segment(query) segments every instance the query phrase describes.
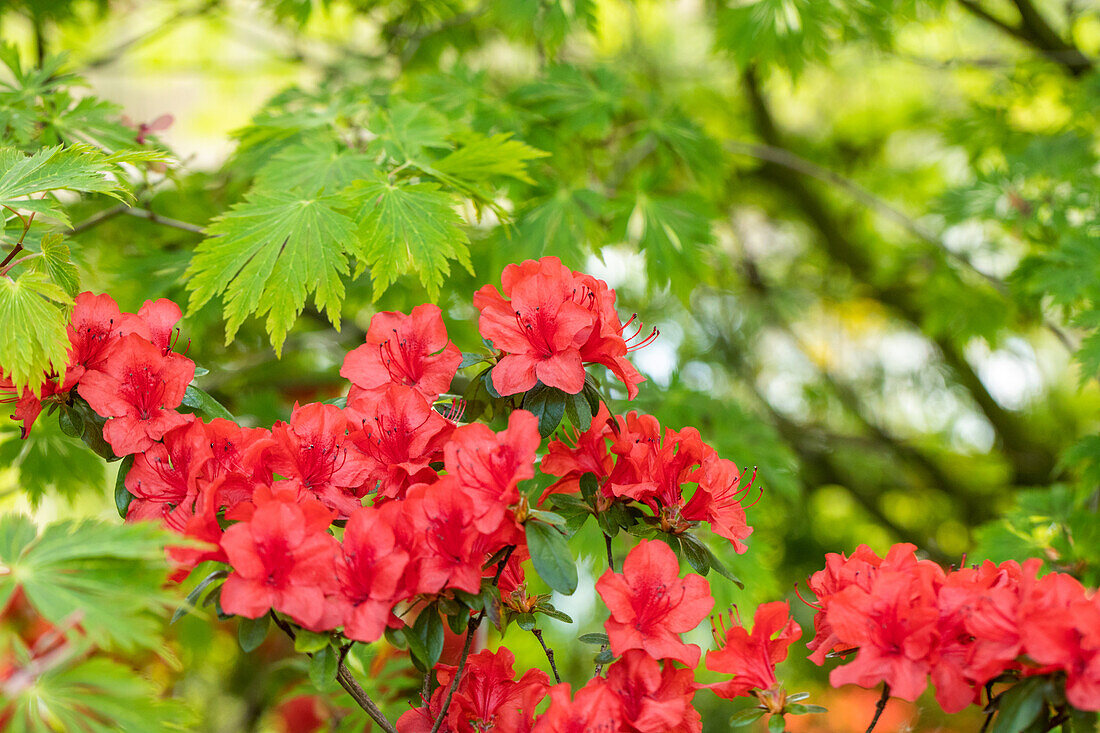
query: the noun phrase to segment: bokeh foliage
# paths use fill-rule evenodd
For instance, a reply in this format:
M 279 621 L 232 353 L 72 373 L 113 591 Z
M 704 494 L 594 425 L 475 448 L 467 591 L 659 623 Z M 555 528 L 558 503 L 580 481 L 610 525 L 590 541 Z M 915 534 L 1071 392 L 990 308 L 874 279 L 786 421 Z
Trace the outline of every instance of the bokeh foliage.
M 360 342 L 371 314 L 433 300 L 443 306 L 455 342 L 470 349 L 479 343 L 470 294 L 511 262 L 549 254 L 605 277 L 618 290 L 622 308 L 663 331 L 657 343 L 635 355 L 649 381 L 635 405 L 674 427 L 695 425 L 723 456 L 757 469 L 766 495 L 748 515 L 756 530 L 746 557 L 723 556 L 747 585 L 744 592 L 713 578 L 720 607 L 783 597 L 831 552 L 911 540 L 937 561 L 1038 556 L 1094 585 L 1098 582 L 1096 377 L 1100 367 L 1100 192 L 1098 150 L 1100 4 L 1023 0 L 702 0 L 698 2 L 385 0 L 157 1 L 151 32 L 126 21 L 132 2 L 3 2 L 3 85 L 0 89 L 0 204 L 34 193 L 32 227 L 7 213 L 1 255 L 21 240 L 32 258 L 0 287 L 0 355 L 21 354 L 25 373 L 60 359 L 58 324 L 76 287 L 110 291 L 127 310 L 157 296 L 191 304 L 184 331 L 208 392 L 252 424 L 271 424 L 296 400 L 337 397 L 342 354 Z M 191 53 L 196 28 L 211 38 L 247 43 L 298 81 L 277 92 L 232 133 L 232 152 L 216 165 L 157 162 L 173 138 L 122 124 L 122 112 L 79 78 L 140 62 L 160 71 Z M 176 632 L 185 670 L 173 683 L 213 731 L 270 726 L 271 707 L 302 683 L 303 669 L 268 668 L 217 643 L 223 632 L 189 616 Z M 8 494 L 68 514 L 66 497 L 108 496 L 101 467 L 53 426 L 39 425 L 25 443 L 7 426 L 0 438 Z M 570 677 L 583 677 L 591 656 L 565 626 L 550 629 Z M 416 686 L 381 672 L 396 662 L 382 654 L 354 663 L 376 671 L 380 689 Z M 581 538 L 582 566 L 599 575 L 603 545 L 596 533 Z M 707 723 L 721 729 L 732 709 L 700 695 Z M 216 39 L 197 49 L 214 85 L 219 58 Z M 596 631 L 590 598 L 562 605 Z M 535 642 L 508 639 L 536 665 Z

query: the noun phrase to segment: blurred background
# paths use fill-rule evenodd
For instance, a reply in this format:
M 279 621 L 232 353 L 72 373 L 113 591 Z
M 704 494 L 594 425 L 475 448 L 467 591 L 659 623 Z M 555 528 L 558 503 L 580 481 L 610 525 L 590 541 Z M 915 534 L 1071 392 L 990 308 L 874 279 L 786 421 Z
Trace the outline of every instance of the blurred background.
M 633 404 L 610 387 L 618 408 L 648 411 L 672 428 L 694 425 L 722 456 L 758 473 L 764 496 L 747 515 L 755 530 L 745 556 L 711 543 L 746 585 L 743 591 L 711 574 L 719 609 L 735 606 L 747 619 L 760 601 L 789 598 L 809 640 L 812 614 L 792 593 L 831 553 L 910 541 L 939 563 L 1035 556 L 1096 585 L 1097 374 L 1100 356 L 1100 247 L 1097 122 L 1100 105 L 1100 3 L 1084 0 L 690 0 L 635 2 L 612 0 L 24 0 L 0 3 L 0 29 L 25 71 L 62 53 L 65 97 L 27 90 L 9 59 L 0 108 L 6 143 L 25 147 L 91 138 L 100 145 L 163 145 L 179 164 L 144 172 L 133 217 L 96 198 L 73 203 L 71 245 L 86 288 L 111 293 L 126 310 L 159 296 L 187 303 L 187 267 L 207 225 L 251 192 L 279 186 L 261 172 L 276 157 L 293 169 L 295 150 L 387 136 L 410 157 L 432 157 L 470 136 L 505 134 L 547 153 L 507 180 L 488 177 L 476 193 L 447 189 L 464 216 L 474 277 L 453 261 L 438 296 L 454 341 L 467 351 L 480 346 L 471 294 L 509 263 L 548 254 L 605 279 L 618 291 L 621 312 L 660 328 L 660 338 L 632 356 L 647 380 Z M 277 359 L 261 318 L 250 317 L 228 346 L 218 298 L 187 314 L 188 355 L 210 371 L 199 383 L 250 425 L 286 418 L 294 401 L 335 398 L 347 388 L 337 373 L 345 353 L 361 342 L 373 312 L 409 309 L 430 297 L 416 277 L 402 277 L 374 301 L 368 277 L 347 277 L 338 333 L 312 303 L 305 305 Z M 191 616 L 173 627 L 169 653 L 142 663 L 196 711 L 196 731 L 301 731 L 349 706 L 338 692 L 314 696 L 300 661 L 274 637 L 250 656 L 236 648 L 233 629 Z M 38 518 L 112 513 L 113 470 L 44 418 L 25 442 L 9 424 L 0 433 L 0 511 L 30 510 Z M 586 679 L 594 651 L 574 640 L 603 624 L 590 581 L 603 571 L 600 536 L 579 538 L 581 591 L 554 602 L 578 621 L 547 631 L 569 680 Z M 835 689 L 796 647 L 780 678 L 832 712 L 790 722 L 794 731 L 863 730 L 878 693 Z M 398 652 L 374 647 L 358 661 L 396 718 L 418 682 Z M 979 711 L 945 720 L 933 704 L 894 701 L 880 730 L 976 730 Z M 740 705 L 703 692 L 696 697 L 708 731 L 723 730 Z M 526 667 L 544 663 L 535 641 L 513 628 L 505 640 Z

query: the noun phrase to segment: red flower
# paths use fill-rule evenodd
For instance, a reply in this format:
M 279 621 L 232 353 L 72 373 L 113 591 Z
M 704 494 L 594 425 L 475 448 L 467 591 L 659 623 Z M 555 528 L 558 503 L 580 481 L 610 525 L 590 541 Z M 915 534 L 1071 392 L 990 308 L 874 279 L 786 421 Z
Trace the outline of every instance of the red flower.
M 527 670 L 519 680 L 514 679 L 514 656 L 507 648 L 501 647 L 497 652 L 483 651 L 469 656 L 447 713 L 445 722 L 440 729 L 452 733 L 477 733 L 490 730 L 506 733 L 520 733 L 531 730 L 535 708 L 546 694 L 549 685 L 547 675 L 539 669 Z M 449 665 L 436 665 L 436 673 L 439 684 L 427 706 L 408 711 L 397 722 L 398 733 L 418 733 L 431 730 L 432 725 L 442 710 L 442 704 L 453 680 L 456 668 Z
M 767 690 L 778 683 L 775 674 L 775 665 L 786 658 L 789 645 L 801 636 L 801 628 L 790 616 L 789 604 L 785 602 L 773 602 L 760 605 L 754 616 L 753 629 L 750 634 L 742 625 L 733 626 L 726 634 L 723 645 L 719 650 L 707 652 L 706 667 L 713 671 L 734 675 L 733 679 L 707 686 L 719 696 L 728 699 L 749 695 L 753 689 Z
M 365 457 L 368 485 L 378 484 L 378 496 L 389 499 L 402 499 L 409 485 L 434 481 L 436 474 L 429 464 L 440 459 L 442 446 L 451 433 L 453 425 L 433 409 L 422 394 L 411 388 L 398 385 L 390 385 L 385 388 L 351 398 L 346 412 L 353 425 L 361 426 L 351 434 L 352 441 Z
M 276 473 L 318 496 L 326 505 L 348 516 L 361 506 L 360 499 L 367 490 L 365 482 L 370 472 L 366 459 L 347 439 L 348 421 L 342 410 L 334 405 L 311 403 L 304 406 L 295 405 L 289 423 L 279 422 L 272 428 L 273 444 L 267 455 L 269 466 Z
M 404 385 L 415 389 L 431 402 L 447 390 L 462 360 L 461 350 L 449 341 L 440 308 L 432 303 L 416 306 L 409 315 L 397 312 L 381 312 L 373 317 L 363 345 L 348 353 L 339 374 L 353 383 L 349 401 L 359 392 L 380 389 L 392 384 Z
M 271 486 L 273 479 L 272 471 L 265 458 L 267 452 L 274 444 L 270 431 L 263 428 L 244 428 L 229 420 L 217 418 L 204 425 L 206 435 L 213 457 L 207 468 L 204 478 L 211 480 L 223 478 L 217 496 L 217 506 L 231 509 L 239 504 L 250 500 L 254 489 L 259 486 Z
M 697 733 L 702 730 L 700 714 L 691 705 L 696 689 L 692 670 L 680 669 L 667 662 L 662 665 L 643 651 L 633 649 L 626 652 L 621 659 L 610 666 L 607 673 L 607 685 L 618 698 L 621 706 L 624 731 L 640 733 Z
M 474 509 L 475 525 L 480 532 L 488 534 L 493 532 L 503 520 L 506 508 L 519 502 L 518 482 L 534 477 L 535 454 L 541 442 L 536 416 L 524 410 L 516 410 L 509 415 L 508 429 L 495 434 L 488 426 L 474 423 L 457 428 L 444 448 L 445 466 L 449 474 L 477 500 Z
M 172 350 L 172 335 L 176 325 L 182 318 L 182 312 L 178 305 L 170 300 L 163 298 L 155 301 L 149 300 L 144 303 L 138 311 L 137 316 L 146 323 L 150 341 L 166 354 Z
M 22 421 L 20 438 L 26 439 L 33 425 L 43 408 L 43 400 L 57 394 L 62 393 L 54 379 L 45 379 L 35 390 L 25 386 L 18 395 L 13 381 L 0 373 L 0 404 L 7 403 L 14 403 L 15 407 L 11 417 L 14 421 Z
M 109 351 L 122 336 L 136 333 L 147 338 L 149 334 L 148 325 L 138 316 L 121 312 L 113 298 L 105 294 L 95 295 L 90 292 L 83 292 L 76 297 L 70 322 L 67 328 L 70 344 L 68 357 L 69 361 L 63 386 L 66 391 L 77 385 L 85 371 L 104 369 Z
M 615 465 L 614 457 L 608 452 L 607 441 L 613 434 L 612 426 L 614 422 L 605 404 L 602 401 L 589 429 L 575 437 L 571 446 L 562 439 L 551 441 L 548 447 L 547 454 L 540 462 L 540 470 L 545 474 L 561 477 L 543 492 L 540 503 L 553 493 L 580 493 L 579 480 L 586 473 L 593 473 L 600 483 L 607 479 Z
M 620 656 L 630 649 L 642 649 L 657 659 L 674 659 L 692 668 L 697 666 L 701 651 L 697 645 L 683 644 L 678 634 L 694 629 L 708 614 L 714 603 L 706 579 L 694 574 L 679 579 L 679 566 L 675 555 L 667 545 L 658 541 L 642 540 L 625 558 L 621 575 L 608 570 L 597 582 L 595 587 L 612 613 L 605 625 L 612 653 Z
M 339 616 L 343 619 L 344 635 L 350 639 L 363 642 L 372 642 L 381 637 L 390 618 L 392 605 L 398 598 L 397 589 L 409 558 L 409 554 L 397 546 L 393 530 L 389 527 L 378 510 L 371 508 L 360 508 L 352 514 L 346 526 L 336 564 L 336 571 L 340 584 L 341 593 L 333 599 Z
M 123 456 L 147 450 L 169 430 L 187 422 L 187 418 L 174 410 L 181 404 L 187 386 L 194 377 L 195 364 L 178 354 L 165 354 L 141 335 L 131 334 L 119 340 L 101 371 L 89 371 L 81 377 L 78 392 L 100 416 L 109 417 L 102 434 L 117 455 Z
M 616 733 L 620 730 L 622 722 L 621 704 L 603 677 L 597 677 L 590 680 L 570 701 L 570 686 L 566 683 L 555 685 L 549 689 L 550 706 L 535 723 L 532 733 Z
M 408 518 L 416 538 L 416 550 L 417 593 L 436 593 L 446 587 L 473 593 L 479 592 L 482 578 L 481 567 L 486 557 L 481 548 L 479 532 L 471 531 L 475 499 L 450 476 L 445 476 L 432 485 L 419 484 L 410 488 L 405 501 Z
M 927 686 L 927 676 L 931 669 L 931 656 L 938 641 L 938 626 L 939 614 L 935 604 L 935 591 L 914 572 L 880 569 L 868 590 L 855 586 L 850 586 L 834 596 L 828 608 L 828 617 L 838 639 L 849 647 L 859 647 L 855 660 L 833 670 L 829 681 L 835 686 L 852 683 L 869 688 L 884 682 L 890 686 L 892 695 L 914 702 Z
M 247 517 L 226 530 L 220 541 L 233 570 L 222 587 L 221 606 L 226 613 L 257 619 L 271 609 L 285 613 L 306 628 L 321 631 L 332 623 L 326 616 L 325 596 L 338 591 L 334 562 L 338 544 L 326 530 L 334 517 L 333 513 L 318 501 L 292 490 L 262 488 L 256 491 L 254 509 L 240 512 Z
M 595 325 L 595 315 L 583 304 L 576 301 L 577 294 L 572 271 L 554 257 L 546 257 L 536 262 L 530 261 L 506 267 L 502 276 L 505 298 L 491 285 L 484 286 L 474 295 L 474 304 L 480 312 L 479 332 L 505 354 L 492 371 L 493 386 L 502 395 L 517 394 L 531 389 L 538 382 L 575 394 L 583 390 L 585 375 L 580 349 L 587 341 Z
M 203 423 L 188 415 L 188 422 L 167 432 L 163 438 L 163 443 L 154 444 L 145 452 L 137 454 L 132 467 L 125 478 L 126 489 L 135 497 L 130 503 L 127 519 L 141 519 L 154 518 L 162 513 L 189 500 L 193 502 L 198 493 L 198 478 L 213 458 Z
M 581 350 L 582 360 L 586 363 L 599 363 L 605 366 L 627 387 L 628 399 L 633 400 L 638 394 L 637 385 L 645 380 L 626 358 L 626 354 L 650 343 L 657 335 L 656 328 L 640 341 L 632 345 L 627 344 L 643 332 L 640 322 L 635 332 L 629 339 L 623 336 L 625 329 L 635 320 L 633 316 L 625 327 L 621 321 L 615 308 L 616 293 L 605 282 L 586 274 L 574 273 L 575 282 L 585 294 L 581 302 L 587 305 L 596 316 L 596 323 Z

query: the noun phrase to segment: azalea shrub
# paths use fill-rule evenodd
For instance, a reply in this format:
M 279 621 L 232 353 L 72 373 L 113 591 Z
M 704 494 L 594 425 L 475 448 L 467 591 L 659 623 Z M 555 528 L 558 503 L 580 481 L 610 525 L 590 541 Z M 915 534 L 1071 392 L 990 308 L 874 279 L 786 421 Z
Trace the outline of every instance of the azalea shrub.
M 879 704 L 866 715 L 871 731 L 891 696 L 913 702 L 932 684 L 938 704 L 949 714 L 980 705 L 997 731 L 1088 730 L 1100 709 L 1100 597 L 1066 572 L 1041 573 L 1039 559 L 946 568 L 919 556 L 913 544 L 895 544 L 883 558 L 864 545 L 849 556 L 831 553 L 807 583 L 806 603 L 816 611 L 812 637 L 795 621 L 785 600 L 761 604 L 750 623 L 733 610 L 715 608 L 712 583 L 740 583 L 709 546 L 715 536 L 737 555 L 752 551 L 748 511 L 768 506 L 751 473 L 717 453 L 694 427 L 671 428 L 606 396 L 607 382 L 619 383 L 628 403 L 646 385 L 628 356 L 659 336 L 616 309 L 616 293 L 601 280 L 546 257 L 504 267 L 500 290 L 487 284 L 472 296 L 482 345 L 454 344 L 439 306 L 374 314 L 362 343 L 347 354 L 339 373 L 348 381 L 346 397 L 295 405 L 288 419 L 267 427 L 243 425 L 197 385 L 177 304 L 160 298 L 126 314 L 109 294 L 78 293 L 73 300 L 64 362 L 29 381 L 5 366 L 2 389 L 26 438 L 41 419 L 53 419 L 107 461 L 121 461 L 115 497 L 118 511 L 138 535 L 65 550 L 89 525 L 36 528 L 10 516 L 0 522 L 0 585 L 9 618 L 40 617 L 8 644 L 0 671 L 1 720 L 16 731 L 101 721 L 132 729 L 162 723 L 168 709 L 142 721 L 111 695 L 95 698 L 95 677 L 115 669 L 95 652 L 120 642 L 116 619 L 85 613 L 59 595 L 66 582 L 110 598 L 105 573 L 154 574 L 159 561 L 171 580 L 192 587 L 177 616 L 209 609 L 220 619 L 238 619 L 240 646 L 253 651 L 269 633 L 285 634 L 309 660 L 309 677 L 320 687 L 335 680 L 375 726 L 392 733 L 702 731 L 697 696 L 752 700 L 733 720 L 739 726 L 767 716 L 767 729 L 780 732 L 792 716 L 828 714 L 777 678 L 776 665 L 794 653 L 831 667 L 831 684 L 881 689 Z M 570 539 L 592 530 L 605 539 L 606 567 L 593 586 L 608 613 L 603 633 L 582 635 L 571 648 L 552 649 L 541 634 L 547 619 L 573 623 L 536 585 L 568 597 L 580 582 Z M 417 670 L 423 681 L 399 718 L 389 720 L 346 663 L 354 648 L 385 645 Z M 555 660 L 564 654 L 590 656 L 593 672 L 584 684 L 563 683 Z M 534 634 L 545 654 L 545 665 L 519 669 L 509 639 Z M 158 587 L 131 620 L 140 629 L 171 601 Z M 76 693 L 75 705 L 39 691 L 42 679 Z M 709 621 L 713 631 L 708 650 L 684 638 Z M 495 651 L 483 642 L 487 626 L 502 635 Z M 460 371 L 468 375 L 464 394 L 450 392 Z M 612 540 L 628 537 L 629 551 L 617 557 Z M 702 667 L 720 679 L 704 684 L 695 678 Z M 448 635 L 461 645 L 443 660 Z

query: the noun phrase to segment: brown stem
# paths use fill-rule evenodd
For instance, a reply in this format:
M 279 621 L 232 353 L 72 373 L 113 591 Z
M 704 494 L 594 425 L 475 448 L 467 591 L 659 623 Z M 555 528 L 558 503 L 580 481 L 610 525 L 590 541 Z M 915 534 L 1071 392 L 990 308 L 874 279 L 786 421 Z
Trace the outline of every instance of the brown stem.
M 121 213 L 138 218 L 142 218 L 154 223 L 198 234 L 204 234 L 204 227 L 168 217 L 161 216 L 147 209 L 135 208 L 126 208 Z
M 605 543 L 609 569 L 613 572 L 616 572 L 612 548 L 612 538 L 610 535 L 604 534 Z
M 442 724 L 461 679 L 471 648 L 474 635 L 485 616 L 484 608 L 477 616 L 469 621 L 466 637 L 458 666 L 456 670 L 442 707 L 431 729 L 431 733 L 437 733 Z M 516 547 L 511 545 L 506 548 L 504 556 L 499 563 L 493 581 L 493 586 L 496 587 L 507 563 Z
M 12 250 L 0 263 L 0 268 L 5 268 L 20 252 L 24 250 L 23 243 L 36 214 L 33 212 L 26 219 L 9 207 L 4 206 L 18 216 L 23 223 L 23 230 L 18 240 Z M 7 269 L 2 271 L 6 273 Z
M 876 705 L 875 714 L 870 724 L 866 730 L 866 733 L 872 733 L 879 720 L 884 710 L 890 695 L 890 688 L 888 684 L 884 684 L 882 694 Z
M 1065 39 L 1052 27 L 1029 0 L 1012 0 L 1020 15 L 1020 24 L 1013 24 L 994 15 L 988 11 L 976 0 L 959 0 L 961 6 L 973 15 L 992 25 L 1038 52 L 1052 62 L 1059 65 L 1072 76 L 1079 77 L 1093 70 L 1093 63 L 1073 42 Z
M 341 686 L 367 714 L 375 722 L 387 733 L 397 733 L 396 729 L 374 702 L 366 691 L 360 686 L 344 663 L 342 658 L 338 663 L 337 674 L 337 680 Z M 271 610 L 270 615 L 273 621 L 292 641 L 296 639 L 296 634 L 291 626 L 286 622 L 278 617 L 275 612 Z M 312 654 L 306 655 L 312 658 Z
M 533 628 L 532 632 L 539 642 L 542 647 L 551 667 L 556 683 L 560 683 L 561 679 L 556 667 L 553 650 L 545 643 L 541 629 Z
M 6 276 L 10 270 L 20 264 L 25 263 L 25 262 L 42 256 L 42 253 L 32 253 L 16 260 L 15 260 L 4 266 L 0 267 L 0 276 Z
M 70 236 L 74 236 L 90 229 L 123 213 L 127 207 L 125 204 L 118 204 L 114 206 L 96 213 L 86 219 L 75 224 L 67 233 Z

